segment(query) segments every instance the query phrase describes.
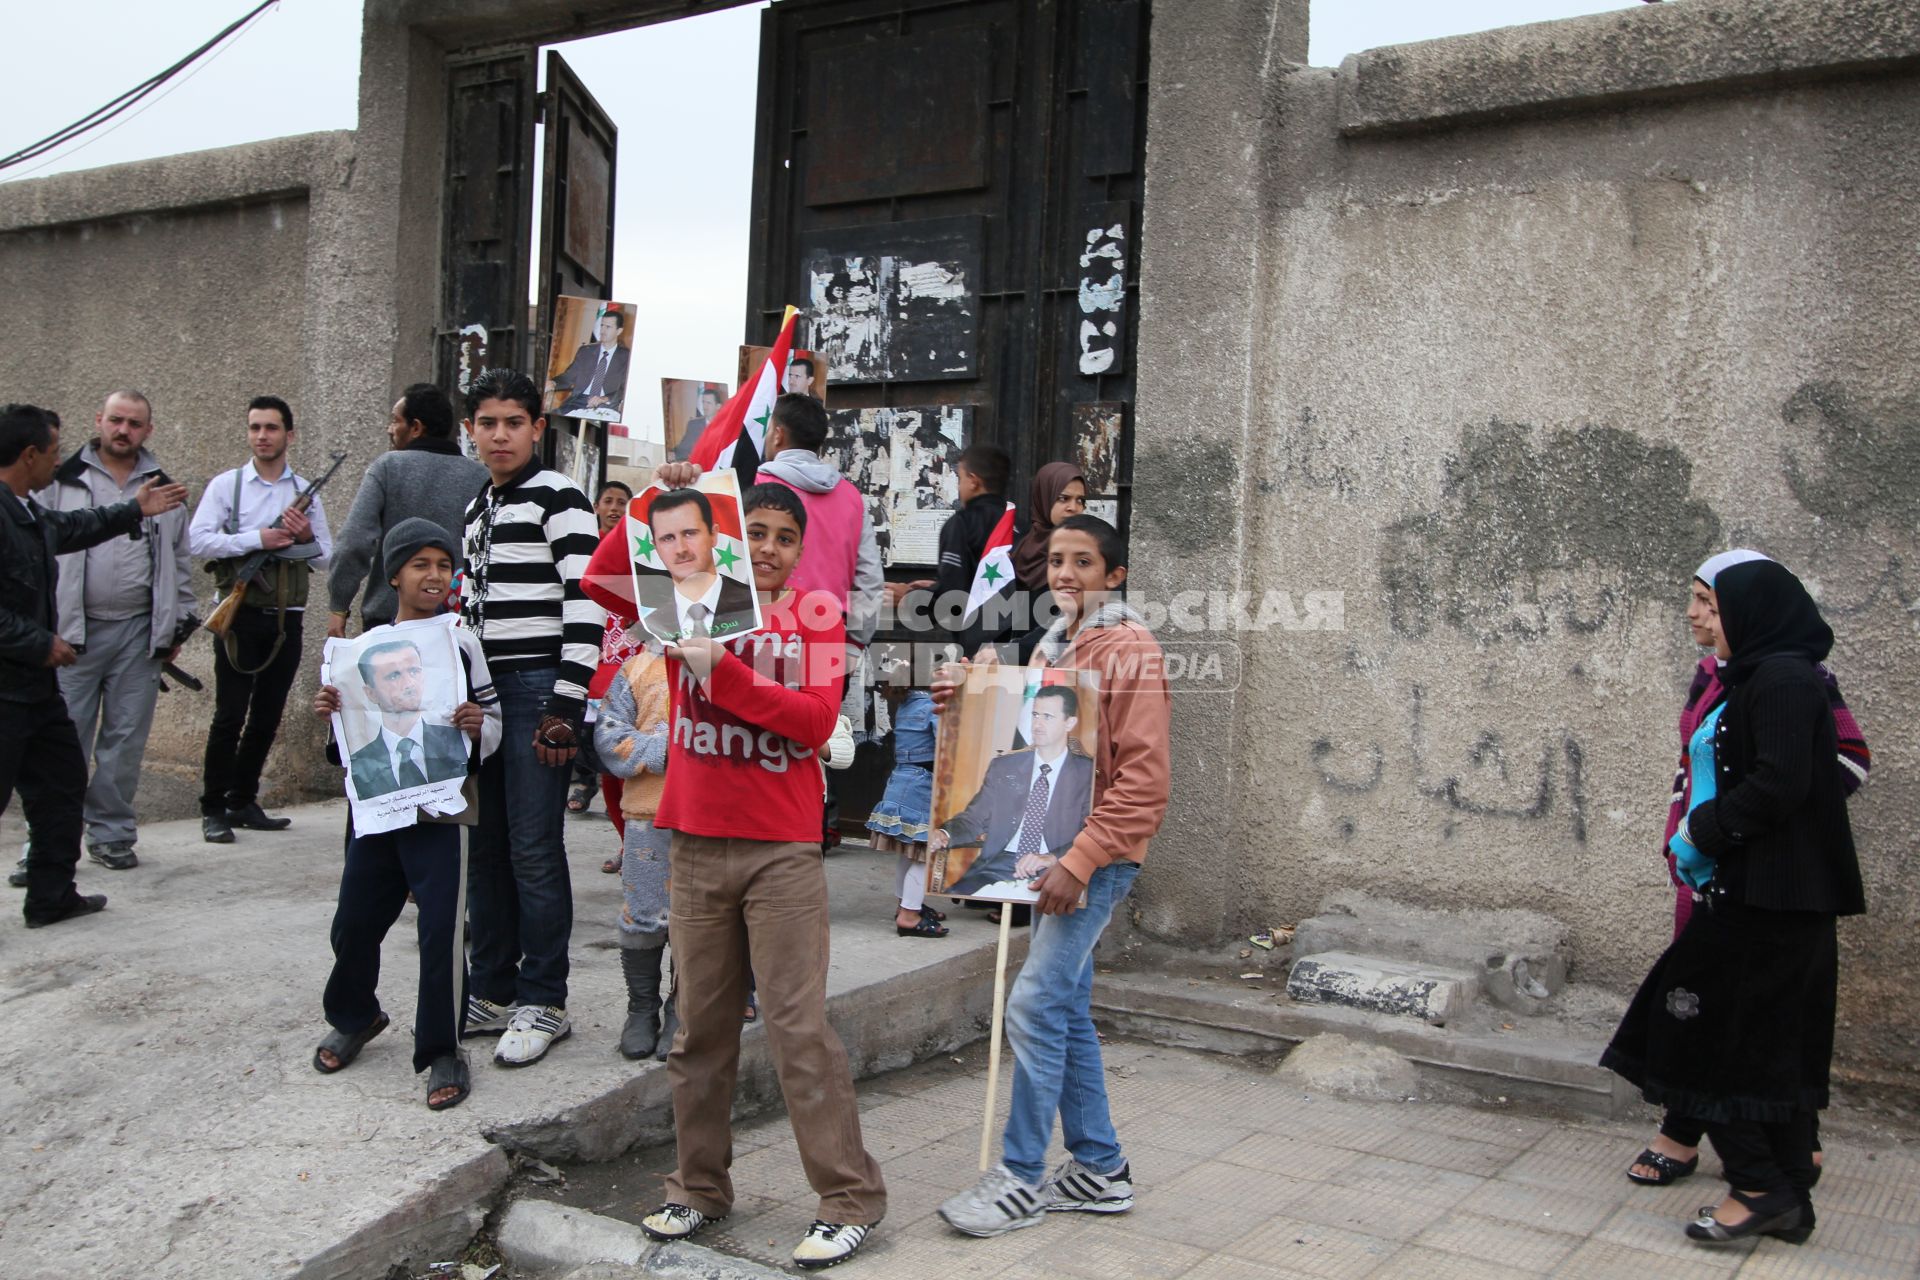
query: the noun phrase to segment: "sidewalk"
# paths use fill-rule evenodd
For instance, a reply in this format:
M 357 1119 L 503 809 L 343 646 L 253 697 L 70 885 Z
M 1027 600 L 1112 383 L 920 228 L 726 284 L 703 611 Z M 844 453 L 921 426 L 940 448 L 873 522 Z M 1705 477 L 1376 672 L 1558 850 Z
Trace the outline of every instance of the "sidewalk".
M 394 1022 L 344 1074 L 322 1077 L 309 1063 L 324 1028 L 319 998 L 331 962 L 328 935 L 341 863 L 345 802 L 286 810 L 295 823 L 286 833 L 240 832 L 233 846 L 203 844 L 197 821 L 144 826 L 138 868 L 117 874 L 82 861 L 80 890 L 111 895 L 105 914 L 28 933 L 18 914 L 18 890 L 0 927 L 0 1000 L 8 1031 L 0 1046 L 0 1277 L 11 1280 L 99 1277 L 385 1277 L 391 1264 L 456 1258 L 508 1181 L 507 1146 L 553 1160 L 592 1160 L 671 1133 L 665 1066 L 626 1063 L 615 1050 L 626 999 L 614 947 L 620 885 L 598 867 L 616 845 L 604 817 L 571 818 L 567 826 L 575 901 L 570 1010 L 575 1033 L 538 1066 L 509 1072 L 491 1065 L 492 1040 L 469 1041 L 475 1086 L 465 1105 L 440 1115 L 426 1109 L 424 1077 L 412 1074 L 409 1030 L 417 977 L 413 910 L 405 910 L 386 943 L 381 997 Z M 834 924 L 829 1006 L 860 1072 L 887 1071 L 984 1034 L 996 931 L 971 915 L 943 942 L 896 938 L 892 925 L 894 859 L 857 851 L 827 860 Z M 763 1030 L 749 1032 L 741 1082 L 750 1105 L 773 1095 Z M 23 834 L 16 807 L 0 825 L 0 849 L 11 863 Z
M 1567 1120 L 1442 1104 L 1352 1102 L 1305 1095 L 1276 1079 L 1264 1062 L 1115 1041 L 1105 1055 L 1113 1109 L 1138 1187 L 1137 1208 L 1121 1216 L 1052 1215 L 1038 1226 L 985 1241 L 959 1236 L 934 1215 L 940 1202 L 975 1179 L 986 1068 L 984 1045 L 860 1085 L 865 1140 L 885 1172 L 892 1204 L 885 1222 L 860 1257 L 833 1272 L 853 1280 L 963 1276 L 971 1280 L 1160 1280 L 1288 1280 L 1303 1277 L 1493 1280 L 1541 1275 L 1628 1280 L 1904 1280 L 1920 1273 L 1920 1141 L 1877 1134 L 1860 1119 L 1829 1112 L 1826 1173 L 1815 1194 L 1820 1227 L 1803 1248 L 1769 1240 L 1707 1249 L 1683 1238 L 1683 1223 L 1725 1191 L 1710 1151 L 1696 1176 L 1666 1189 L 1635 1188 L 1622 1173 L 1651 1132 L 1651 1125 Z M 733 1174 L 741 1198 L 731 1218 L 697 1237 L 706 1246 L 781 1267 L 815 1213 L 785 1118 L 773 1113 L 737 1128 Z M 537 1194 L 632 1223 L 655 1204 L 672 1151 L 656 1148 L 608 1164 L 570 1169 L 566 1188 Z

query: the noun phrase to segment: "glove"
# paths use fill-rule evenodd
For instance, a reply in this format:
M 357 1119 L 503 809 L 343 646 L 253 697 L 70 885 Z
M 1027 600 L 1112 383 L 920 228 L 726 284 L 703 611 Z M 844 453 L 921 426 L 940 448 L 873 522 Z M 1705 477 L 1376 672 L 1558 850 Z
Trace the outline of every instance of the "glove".
M 1703 889 L 1713 878 L 1717 865 L 1717 860 L 1705 854 L 1691 841 L 1685 821 L 1669 842 L 1669 847 L 1675 858 L 1675 869 L 1681 880 L 1695 890 Z

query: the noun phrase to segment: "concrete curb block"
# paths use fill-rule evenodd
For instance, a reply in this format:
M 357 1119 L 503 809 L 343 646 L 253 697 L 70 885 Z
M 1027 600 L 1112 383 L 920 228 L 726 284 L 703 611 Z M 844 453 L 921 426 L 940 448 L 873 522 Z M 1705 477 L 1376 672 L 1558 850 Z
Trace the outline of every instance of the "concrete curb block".
M 488 1211 L 510 1179 L 511 1167 L 507 1152 L 496 1145 L 402 1202 L 344 1239 L 306 1260 L 292 1275 L 292 1280 L 341 1280 L 378 1274 L 400 1260 L 424 1262 L 457 1255 L 483 1226 Z M 396 1258 L 396 1247 L 405 1251 Z
M 692 1243 L 652 1243 L 637 1226 L 551 1201 L 521 1200 L 509 1207 L 496 1237 L 500 1251 L 516 1269 L 539 1274 L 624 1274 L 659 1277 L 663 1280 L 768 1280 L 788 1273 L 731 1257 Z

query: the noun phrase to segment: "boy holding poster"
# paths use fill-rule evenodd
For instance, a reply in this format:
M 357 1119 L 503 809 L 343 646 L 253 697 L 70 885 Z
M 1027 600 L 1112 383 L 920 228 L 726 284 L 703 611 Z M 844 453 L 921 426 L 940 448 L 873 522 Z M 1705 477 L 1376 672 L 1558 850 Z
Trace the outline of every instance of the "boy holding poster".
M 1037 1224 L 1047 1211 L 1125 1212 L 1134 1204 L 1130 1170 L 1110 1120 L 1099 1041 L 1090 1013 L 1094 948 L 1110 918 L 1130 891 L 1152 838 L 1165 816 L 1170 771 L 1167 747 L 1170 706 L 1162 651 L 1140 616 L 1118 597 L 1126 576 L 1125 544 L 1110 524 L 1082 514 L 1065 520 L 1049 539 L 1047 576 L 1061 616 L 1039 644 L 1033 664 L 1098 672 L 1099 739 L 1095 748 L 1092 812 L 1064 853 L 1038 880 L 1037 914 L 1028 955 L 1008 997 L 1006 1019 L 1016 1064 L 1011 1110 L 1003 1134 L 1003 1160 L 972 1188 L 947 1200 L 938 1211 L 948 1224 L 965 1234 L 986 1237 Z M 1056 1113 L 1070 1158 L 1049 1177 L 1044 1163 Z M 950 698 L 956 685 L 945 676 L 934 683 L 937 702 Z
M 655 823 L 673 832 L 669 855 L 672 880 L 669 931 L 677 959 L 679 1032 L 668 1061 L 675 1113 L 678 1167 L 667 1183 L 667 1202 L 643 1220 L 643 1230 L 655 1240 L 683 1240 L 732 1209 L 730 1122 L 749 969 L 758 976 L 760 1004 L 802 1162 L 819 1202 L 818 1217 L 792 1254 L 802 1268 L 826 1267 L 853 1255 L 885 1212 L 886 1195 L 878 1165 L 864 1148 L 847 1055 L 826 1017 L 825 996 L 829 935 L 825 872 L 818 845 L 823 801 L 819 754 L 836 728 L 845 663 L 844 629 L 836 610 L 809 609 L 785 584 L 801 552 L 807 513 L 793 490 L 775 483 L 751 487 L 741 504 L 763 628 L 728 640 L 685 634 L 667 649 L 672 706 L 668 767 Z M 599 597 L 618 607 L 618 592 Z
M 360 655 L 359 670 L 372 672 L 366 695 L 383 711 L 383 727 L 369 744 L 405 788 L 432 780 L 426 731 L 445 727 L 421 723 L 420 648 L 426 647 L 425 631 L 450 630 L 465 668 L 469 697 L 452 710 L 452 728 L 465 744 L 463 809 L 443 817 L 422 807 L 409 824 L 377 832 L 356 832 L 348 847 L 331 937 L 335 963 L 322 999 L 331 1031 L 314 1052 L 313 1065 L 324 1074 L 341 1071 L 390 1023 L 375 994 L 382 942 L 411 892 L 418 905 L 420 979 L 414 1026 L 414 1070 L 429 1070 L 428 1106 L 436 1111 L 458 1105 L 469 1094 L 469 1069 L 459 1050 L 466 970 L 462 934 L 466 872 L 458 826 L 474 824 L 478 808 L 471 771 L 500 744 L 502 717 L 479 641 L 445 610 L 457 544 L 448 532 L 424 518 L 409 518 L 396 525 L 383 539 L 382 565 L 397 594 L 396 623 L 373 628 L 355 641 L 330 640 L 328 653 L 350 649 Z M 331 720 L 343 707 L 339 688 L 326 683 L 314 697 L 315 714 Z M 408 709 L 416 713 L 394 734 L 395 715 Z M 338 765 L 341 744 L 336 738 L 328 755 Z M 353 768 L 362 770 L 361 752 L 354 752 Z

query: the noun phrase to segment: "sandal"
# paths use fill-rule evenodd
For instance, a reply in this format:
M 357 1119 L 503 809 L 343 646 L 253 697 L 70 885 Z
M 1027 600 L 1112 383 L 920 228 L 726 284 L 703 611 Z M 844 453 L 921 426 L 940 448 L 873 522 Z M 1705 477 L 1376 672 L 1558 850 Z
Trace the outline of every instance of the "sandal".
M 610 874 L 618 874 L 622 868 L 623 854 L 617 854 L 604 860 L 600 868 L 602 872 Z
M 590 806 L 593 789 L 592 784 L 585 782 L 575 782 L 569 786 L 565 806 L 570 813 L 584 813 Z
M 925 919 L 929 919 L 938 923 L 944 923 L 947 919 L 946 914 L 923 904 L 918 913 Z
M 314 1068 L 322 1074 L 330 1074 L 343 1070 L 355 1060 L 364 1046 L 389 1026 L 389 1017 L 382 1010 L 368 1027 L 357 1033 L 349 1034 L 333 1029 L 317 1046 L 312 1061 Z M 337 1064 L 329 1068 L 320 1057 L 322 1050 L 333 1054 Z
M 758 1020 L 758 1010 L 756 993 L 750 991 L 747 996 L 747 1006 L 742 1018 L 743 1024 L 752 1024 Z
M 434 1059 L 429 1068 L 427 1088 L 427 1104 L 431 1110 L 439 1111 L 450 1109 L 461 1104 L 470 1094 L 470 1077 L 468 1065 L 464 1056 L 457 1052 L 449 1052 Z M 457 1094 L 448 1099 L 434 1101 L 433 1094 L 447 1087 L 457 1088 Z
M 922 915 L 915 925 L 909 926 L 900 925 L 896 917 L 896 934 L 902 937 L 918 937 L 937 938 L 949 936 L 949 929 L 931 917 Z
M 1699 1157 L 1697 1151 L 1693 1158 L 1684 1162 L 1654 1150 L 1650 1147 L 1642 1151 L 1630 1165 L 1627 1175 L 1629 1179 L 1637 1184 L 1651 1186 L 1666 1186 L 1692 1175 L 1698 1169 Z M 1632 1168 L 1637 1165 L 1650 1166 L 1657 1170 L 1656 1176 L 1649 1177 L 1635 1173 Z

